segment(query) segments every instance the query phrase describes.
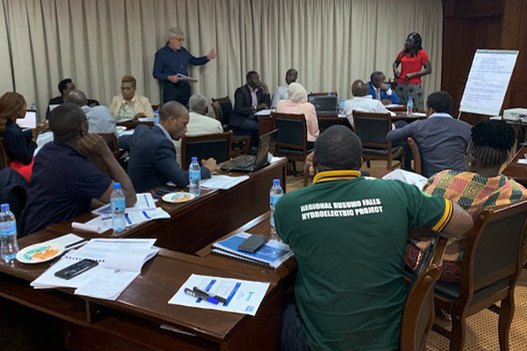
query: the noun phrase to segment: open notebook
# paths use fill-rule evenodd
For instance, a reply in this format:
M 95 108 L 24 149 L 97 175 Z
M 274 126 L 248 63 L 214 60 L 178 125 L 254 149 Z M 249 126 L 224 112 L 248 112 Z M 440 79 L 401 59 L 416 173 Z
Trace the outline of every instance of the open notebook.
M 143 264 L 156 255 L 159 249 L 152 246 L 156 239 L 93 239 L 79 250 L 69 251 L 39 277 L 32 282 L 31 286 L 37 289 L 62 288 L 76 288 L 75 294 L 110 300 L 115 300 L 140 273 Z M 99 265 L 69 280 L 56 277 L 55 273 L 83 259 L 89 259 L 97 261 Z

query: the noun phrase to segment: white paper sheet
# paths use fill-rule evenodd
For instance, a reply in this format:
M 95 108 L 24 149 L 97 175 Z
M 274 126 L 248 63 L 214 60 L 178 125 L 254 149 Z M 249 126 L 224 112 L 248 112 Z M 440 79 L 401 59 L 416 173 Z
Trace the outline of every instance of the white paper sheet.
M 228 312 L 255 315 L 265 295 L 270 283 L 266 283 L 233 279 L 199 275 L 193 274 L 183 285 L 168 303 L 172 304 L 205 309 L 210 309 Z M 197 287 L 214 295 L 217 295 L 227 299 L 227 304 L 220 303 L 216 305 L 188 295 L 184 292 L 185 288 L 193 289 L 193 287 Z
M 207 180 L 202 181 L 201 186 L 208 189 L 219 189 L 226 190 L 232 188 L 240 183 L 249 179 L 248 175 L 234 177 L 230 176 L 222 175 L 214 175 L 209 179 L 205 179 Z

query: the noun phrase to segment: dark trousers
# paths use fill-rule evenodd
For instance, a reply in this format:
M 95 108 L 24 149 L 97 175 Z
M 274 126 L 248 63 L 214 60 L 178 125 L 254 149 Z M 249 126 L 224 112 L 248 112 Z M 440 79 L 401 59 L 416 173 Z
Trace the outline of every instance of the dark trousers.
M 245 118 L 238 130 L 247 134 L 250 134 L 251 138 L 251 144 L 255 146 L 258 146 L 259 142 L 259 122 L 256 120 L 248 118 Z
M 163 103 L 170 101 L 176 101 L 182 103 L 186 107 L 188 107 L 188 102 L 191 95 L 191 88 L 189 82 L 179 82 L 175 84 L 171 83 L 165 83 L 163 91 Z
M 289 303 L 282 312 L 282 320 L 281 341 L 282 351 L 309 351 L 306 338 L 302 329 L 303 322 L 295 303 Z

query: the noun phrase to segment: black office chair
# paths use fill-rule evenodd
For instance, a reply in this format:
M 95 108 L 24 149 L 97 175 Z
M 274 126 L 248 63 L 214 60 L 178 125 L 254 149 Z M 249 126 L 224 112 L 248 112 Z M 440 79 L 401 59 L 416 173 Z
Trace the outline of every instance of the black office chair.
M 224 133 L 190 136 L 183 136 L 181 144 L 181 163 L 183 169 L 188 169 L 192 157 L 197 157 L 199 161 L 212 157 L 219 163 L 230 159 L 232 136 L 232 132 L 224 132 Z
M 362 157 L 366 160 L 367 167 L 371 167 L 371 160 L 383 160 L 387 161 L 387 169 L 393 169 L 397 167 L 403 168 L 404 163 L 405 151 L 404 146 L 400 146 L 394 147 L 386 138 L 387 133 L 392 130 L 392 122 L 390 113 L 374 113 L 357 111 L 353 111 L 354 129 L 355 134 L 359 137 L 363 145 Z M 398 157 L 401 161 L 392 167 L 392 161 Z
M 313 149 L 312 147 L 308 147 L 307 136 L 307 126 L 305 118 L 303 114 L 290 114 L 273 112 L 271 115 L 274 125 L 278 130 L 276 138 L 276 151 L 277 155 L 286 157 L 289 163 L 292 163 L 293 174 L 296 176 L 296 167 L 295 162 L 298 161 L 304 162 L 307 156 Z M 304 173 L 304 186 L 307 186 L 307 175 Z

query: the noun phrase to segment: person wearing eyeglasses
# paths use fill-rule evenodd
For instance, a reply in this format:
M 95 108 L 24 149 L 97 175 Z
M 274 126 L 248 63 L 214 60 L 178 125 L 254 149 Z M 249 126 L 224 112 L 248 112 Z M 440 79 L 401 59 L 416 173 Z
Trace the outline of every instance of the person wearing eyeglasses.
M 171 28 L 168 32 L 168 40 L 167 44 L 156 52 L 153 73 L 154 78 L 160 80 L 163 84 L 163 102 L 174 101 L 179 102 L 187 107 L 191 92 L 191 88 L 189 82 L 181 78 L 179 75 L 189 76 L 188 69 L 188 65 L 203 65 L 216 58 L 216 53 L 214 48 L 205 56 L 199 57 L 195 57 L 186 50 L 183 46 L 185 40 L 183 31 L 178 28 Z
M 142 117 L 154 117 L 154 112 L 148 98 L 136 93 L 136 79 L 130 75 L 125 75 L 122 79 L 120 88 L 121 94 L 113 97 L 109 109 L 116 121 L 135 119 Z

